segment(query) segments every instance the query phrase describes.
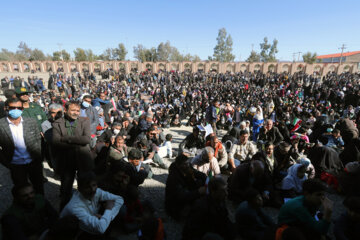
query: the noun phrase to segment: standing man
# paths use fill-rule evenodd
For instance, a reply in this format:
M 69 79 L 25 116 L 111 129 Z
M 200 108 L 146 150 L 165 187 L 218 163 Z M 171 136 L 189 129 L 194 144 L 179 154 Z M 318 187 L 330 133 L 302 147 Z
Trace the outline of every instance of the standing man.
M 38 126 L 38 127 L 41 131 L 41 124 L 48 119 L 45 113 L 41 107 L 37 104 L 32 102 L 30 102 L 29 95 L 30 92 L 24 87 L 20 87 L 15 89 L 16 94 L 23 104 L 23 108 L 24 108 L 22 116 L 36 119 Z
M 53 130 L 52 127 L 52 123 L 56 120 L 62 117 L 63 117 L 63 106 L 57 103 L 53 103 L 49 105 L 48 109 L 48 113 L 49 115 L 48 120 L 45 121 L 41 124 L 42 130 L 44 137 L 45 142 L 44 147 L 45 148 L 43 152 L 44 152 L 45 157 L 49 164 L 51 168 L 53 168 L 56 173 L 57 171 L 57 165 L 56 158 L 53 153 L 52 148 L 53 147 L 52 140 L 52 134 Z
M 31 118 L 22 118 L 23 104 L 18 98 L 10 98 L 5 103 L 5 109 L 7 113 L 7 117 L 1 118 L 0 121 L 0 162 L 10 170 L 12 180 L 15 185 L 22 185 L 27 183 L 29 178 L 37 194 L 44 194 L 42 169 L 43 169 L 41 162 L 41 135 L 39 129 L 35 120 Z
M 22 116 L 35 119 L 40 132 L 42 132 L 41 124 L 45 121 L 47 120 L 46 114 L 45 113 L 41 107 L 41 106 L 36 103 L 32 102 L 30 102 L 29 95 L 30 92 L 24 87 L 20 87 L 15 89 L 16 95 L 21 101 L 23 105 L 24 110 L 23 111 Z M 48 181 L 46 177 L 46 174 L 44 170 L 43 173 L 43 181 L 46 182 Z M 44 141 L 41 142 L 42 146 L 42 148 L 44 151 L 45 147 Z
M 89 95 L 85 95 L 83 98 L 82 104 L 81 105 L 80 116 L 88 118 L 90 121 L 90 126 L 91 134 L 96 134 L 96 128 L 99 124 L 99 118 L 97 110 L 91 105 L 92 101 L 92 97 Z
M 61 209 L 67 204 L 71 197 L 72 193 L 72 188 L 76 172 L 84 172 L 91 171 L 94 165 L 89 146 L 91 138 L 90 126 L 90 122 L 88 118 L 80 117 L 80 103 L 75 101 L 68 101 L 65 106 L 65 116 L 53 122 L 53 136 L 54 156 L 57 156 L 58 171 L 61 179 L 60 196 L 61 200 L 60 205 Z
M 219 117 L 217 113 L 217 108 L 219 108 L 220 104 L 218 100 L 216 98 L 212 103 L 212 105 L 207 108 L 206 113 L 206 120 L 212 127 L 214 132 L 216 132 L 216 123 L 219 119 Z

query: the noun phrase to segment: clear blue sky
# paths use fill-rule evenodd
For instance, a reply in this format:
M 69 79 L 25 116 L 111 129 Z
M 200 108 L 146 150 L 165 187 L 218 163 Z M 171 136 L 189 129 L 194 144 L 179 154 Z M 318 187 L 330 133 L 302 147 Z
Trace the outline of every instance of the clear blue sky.
M 124 43 L 128 51 L 127 58 L 133 59 L 133 47 L 139 43 L 147 47 L 152 47 L 168 40 L 183 53 L 198 54 L 203 60 L 213 53 L 217 35 L 219 29 L 224 26 L 233 39 L 233 52 L 236 56 L 236 61 L 244 60 L 248 57 L 251 50 L 251 45 L 254 44 L 254 50 L 259 50 L 259 44 L 266 35 L 271 41 L 275 38 L 279 40 L 277 59 L 282 60 L 293 60 L 293 52 L 315 52 L 319 55 L 340 52 L 339 47 L 344 43 L 347 47 L 346 51 L 360 50 L 360 19 L 359 14 L 360 0 L 344 0 L 340 1 L 324 0 L 277 0 L 261 0 L 256 1 L 228 0 L 215 1 L 211 0 L 131 0 L 125 1 L 93 0 L 29 1 L 5 0 L 0 3 L 0 47 L 15 51 L 20 41 L 24 41 L 32 48 L 38 48 L 49 54 L 60 49 L 58 43 L 62 44 L 61 48 L 73 54 L 73 50 L 78 47 L 93 50 L 96 54 L 100 54 L 108 47 L 115 47 L 120 42 Z

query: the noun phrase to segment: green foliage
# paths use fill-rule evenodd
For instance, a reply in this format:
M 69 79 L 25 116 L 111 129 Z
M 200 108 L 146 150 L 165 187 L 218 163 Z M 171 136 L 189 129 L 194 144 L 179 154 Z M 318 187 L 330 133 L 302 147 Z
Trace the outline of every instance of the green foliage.
M 177 51 L 177 49 L 171 46 L 170 42 L 168 41 L 165 43 L 162 42 L 158 45 L 157 50 L 157 59 L 160 61 L 168 61 L 173 53 L 174 50 Z M 177 54 L 176 52 L 175 55 Z
M 126 58 L 127 53 L 128 53 L 126 49 L 124 44 L 122 43 L 121 42 L 118 46 L 118 47 L 115 51 L 117 55 L 117 60 L 124 61 Z
M 10 51 L 6 49 L 1 49 L 0 56 L 0 60 L 3 61 L 43 61 L 47 59 L 45 55 L 42 50 L 35 48 L 36 49 L 32 49 L 24 42 L 20 42 L 18 48 L 18 49 L 15 53 Z
M 81 48 L 76 48 L 78 49 L 74 50 L 75 61 L 87 61 L 87 56 L 85 50 Z
M 61 54 L 63 61 L 69 61 L 70 59 L 70 52 L 69 54 L 66 50 L 62 50 L 61 53 Z
M 134 54 L 134 59 L 135 57 L 138 61 L 142 62 L 146 62 L 146 58 L 145 53 L 146 49 L 143 45 L 139 44 L 133 48 Z
M 31 61 L 42 61 L 46 60 L 46 57 L 44 53 L 40 50 L 36 48 L 35 49 L 31 51 L 29 59 Z
M 91 62 L 96 60 L 97 58 L 97 57 L 93 52 L 91 49 L 87 49 L 89 50 L 85 50 L 86 58 L 86 60 Z
M 318 54 L 314 53 L 308 52 L 302 55 L 303 59 L 304 62 L 310 64 L 312 64 L 316 62 L 317 58 L 316 59 L 317 55 Z
M 259 45 L 261 50 L 260 55 L 260 60 L 263 62 L 276 62 L 277 60 L 275 56 L 276 52 L 277 54 L 278 52 L 277 46 L 278 42 L 276 39 L 274 39 L 272 44 L 268 42 L 268 40 L 266 36 L 263 41 L 265 41 Z
M 0 57 L 0 61 L 14 61 L 15 59 L 15 54 L 12 52 L 8 50 L 3 48 L 2 50 L 1 48 Z
M 234 61 L 235 57 L 236 56 L 232 54 L 232 47 L 233 43 L 230 33 L 228 36 L 225 28 L 220 28 L 218 34 L 216 41 L 217 39 L 217 44 L 214 48 L 213 58 L 209 56 L 209 60 L 212 61 L 229 62 Z
M 160 61 L 164 62 L 169 61 L 175 61 L 179 62 L 184 61 L 193 61 L 195 60 L 200 61 L 200 59 L 197 55 L 193 56 L 190 54 L 182 55 L 179 50 L 175 47 L 171 46 L 170 42 L 168 41 L 165 43 L 161 42 L 158 46 L 157 48 L 153 47 L 149 49 L 145 48 L 143 45 L 139 44 L 135 47 L 134 48 L 134 57 L 141 62 L 155 62 Z
M 117 48 L 108 48 L 105 50 L 103 54 L 100 55 L 96 58 L 99 60 L 104 60 L 109 61 L 113 60 L 124 61 L 128 52 L 127 51 L 124 44 L 123 43 L 119 43 Z
M 54 52 L 53 53 L 52 60 L 55 61 L 61 61 L 61 52 L 60 51 L 56 51 Z
M 194 55 L 193 57 L 192 55 L 192 61 L 195 62 L 200 62 L 201 60 L 201 59 L 198 55 Z
M 251 51 L 251 53 L 247 60 L 246 61 L 250 63 L 256 62 L 260 62 L 261 57 L 260 54 L 255 51 Z
M 24 61 L 29 60 L 31 55 L 32 51 L 25 42 L 20 42 L 18 48 L 18 49 L 15 54 L 15 60 L 20 61 Z

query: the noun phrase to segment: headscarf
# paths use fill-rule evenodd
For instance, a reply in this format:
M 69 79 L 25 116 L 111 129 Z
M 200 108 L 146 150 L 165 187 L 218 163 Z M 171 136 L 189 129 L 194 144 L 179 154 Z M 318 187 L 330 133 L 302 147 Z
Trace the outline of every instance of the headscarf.
M 298 178 L 297 173 L 299 168 L 303 166 L 302 164 L 295 164 L 288 169 L 288 175 L 283 179 L 282 184 L 282 189 L 285 190 L 289 190 L 294 189 L 297 193 L 301 193 L 302 191 L 302 187 L 303 183 L 307 178 L 306 174 L 302 179 Z

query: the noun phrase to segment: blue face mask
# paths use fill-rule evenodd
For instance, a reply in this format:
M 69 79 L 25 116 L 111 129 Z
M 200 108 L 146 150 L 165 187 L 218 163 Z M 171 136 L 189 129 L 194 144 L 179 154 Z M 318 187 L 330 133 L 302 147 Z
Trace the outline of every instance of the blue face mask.
M 87 102 L 82 102 L 82 106 L 86 108 L 87 108 L 91 105 Z
M 16 119 L 20 117 L 21 117 L 22 113 L 22 110 L 17 109 L 14 109 L 10 110 L 8 114 L 11 118 Z

